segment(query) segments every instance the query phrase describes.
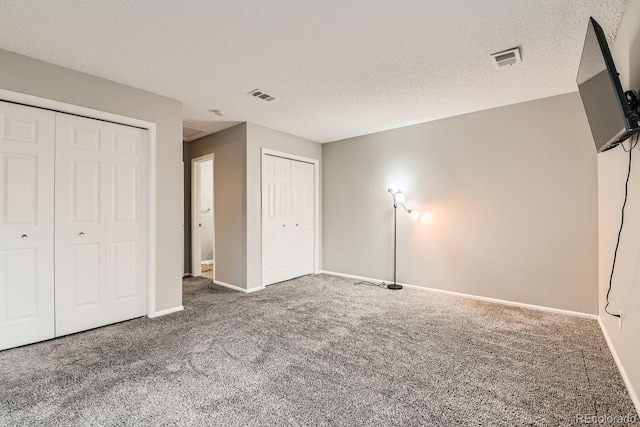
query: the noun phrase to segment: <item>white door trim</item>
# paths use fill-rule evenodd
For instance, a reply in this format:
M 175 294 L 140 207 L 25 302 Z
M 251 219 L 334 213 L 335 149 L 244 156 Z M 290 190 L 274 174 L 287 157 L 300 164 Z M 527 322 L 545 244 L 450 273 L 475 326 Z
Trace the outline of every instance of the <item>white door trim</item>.
M 148 160 L 148 197 L 147 234 L 147 317 L 155 317 L 156 311 L 156 158 L 157 154 L 156 127 L 155 123 L 102 111 L 21 93 L 15 92 L 0 88 L 0 100 L 17 103 L 38 108 L 48 109 L 64 113 L 73 114 L 106 121 L 147 129 L 149 141 Z
M 216 272 L 215 263 L 215 254 L 216 250 L 215 239 L 215 169 L 214 154 L 211 153 L 191 159 L 191 267 L 191 274 L 194 276 L 201 276 L 201 249 L 199 228 L 197 225 L 200 219 L 200 164 L 207 161 L 211 160 L 213 164 L 214 185 L 213 188 L 214 193 L 212 210 L 213 208 L 213 259 L 214 269 L 213 267 L 214 281 Z
M 260 240 L 262 243 L 262 181 L 263 175 L 262 167 L 264 156 L 268 155 L 314 164 L 314 231 L 313 235 L 314 241 L 313 246 L 314 250 L 313 263 L 313 270 L 314 274 L 320 274 L 320 208 L 319 197 L 320 179 L 319 160 L 291 154 L 262 147 L 261 150 L 261 206 Z M 263 287 L 266 286 L 262 262 L 261 257 L 261 282 Z M 261 255 L 262 258 L 262 250 Z

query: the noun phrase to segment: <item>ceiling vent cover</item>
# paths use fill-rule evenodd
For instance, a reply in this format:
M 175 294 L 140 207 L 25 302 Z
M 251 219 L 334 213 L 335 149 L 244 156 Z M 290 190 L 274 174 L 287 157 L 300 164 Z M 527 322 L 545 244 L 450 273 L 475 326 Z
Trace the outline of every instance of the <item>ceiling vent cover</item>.
M 247 94 L 257 98 L 265 101 L 268 102 L 274 101 L 276 98 L 270 95 L 259 89 L 255 89 Z
M 516 47 L 511 49 L 491 54 L 492 59 L 493 58 L 496 68 L 501 68 L 507 66 L 513 65 L 521 62 L 520 48 Z

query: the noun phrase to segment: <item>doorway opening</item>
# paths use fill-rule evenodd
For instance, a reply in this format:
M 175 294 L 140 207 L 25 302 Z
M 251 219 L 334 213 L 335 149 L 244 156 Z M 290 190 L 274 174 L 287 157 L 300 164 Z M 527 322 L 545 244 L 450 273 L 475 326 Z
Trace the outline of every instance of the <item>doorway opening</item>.
M 192 230 L 192 243 L 191 254 L 193 276 L 204 276 L 213 280 L 215 267 L 215 231 L 214 198 L 214 154 L 209 154 L 192 160 Z

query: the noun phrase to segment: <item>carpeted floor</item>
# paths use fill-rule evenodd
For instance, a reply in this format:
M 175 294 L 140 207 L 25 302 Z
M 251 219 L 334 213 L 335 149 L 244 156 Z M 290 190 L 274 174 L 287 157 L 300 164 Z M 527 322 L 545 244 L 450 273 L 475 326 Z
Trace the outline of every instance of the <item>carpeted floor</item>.
M 138 319 L 34 345 L 0 352 L 0 426 L 148 425 L 245 426 L 295 425 L 404 426 L 500 425 L 505 426 L 533 425 L 546 426 L 573 425 L 578 414 L 637 416 L 596 321 L 479 302 L 436 293 L 408 289 L 397 291 L 355 284 L 350 280 L 319 274 L 275 285 L 255 294 L 243 294 L 215 286 L 206 278 L 184 280 L 184 311 L 155 319 Z

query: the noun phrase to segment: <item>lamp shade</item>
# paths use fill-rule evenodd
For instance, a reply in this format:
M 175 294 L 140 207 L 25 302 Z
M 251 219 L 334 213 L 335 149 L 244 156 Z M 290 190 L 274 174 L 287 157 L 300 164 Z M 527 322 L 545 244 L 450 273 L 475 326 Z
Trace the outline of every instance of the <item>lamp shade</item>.
M 392 193 L 393 194 L 399 191 L 399 189 L 398 185 L 394 182 L 392 183 L 390 183 L 388 187 L 388 192 Z
M 404 203 L 406 200 L 405 194 L 400 191 L 399 191 L 395 193 L 395 201 L 398 203 Z
M 418 211 L 414 210 L 410 210 L 409 213 L 410 217 L 415 221 L 419 218 L 420 214 Z

